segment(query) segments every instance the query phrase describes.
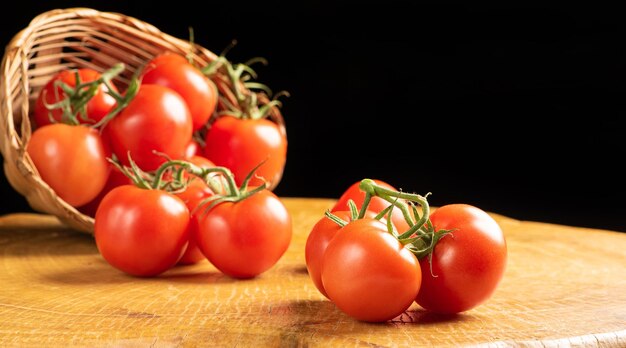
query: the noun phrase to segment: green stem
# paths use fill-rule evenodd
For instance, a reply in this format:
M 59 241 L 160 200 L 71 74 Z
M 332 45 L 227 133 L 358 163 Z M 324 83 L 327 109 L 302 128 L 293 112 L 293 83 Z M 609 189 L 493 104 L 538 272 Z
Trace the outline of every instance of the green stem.
M 352 199 L 349 199 L 347 202 L 348 207 L 350 212 L 351 218 L 353 220 L 359 219 L 359 214 L 358 209 L 355 203 Z
M 360 210 L 358 214 L 358 219 L 362 219 L 364 217 L 371 200 L 372 196 L 370 192 L 365 192 L 365 197 L 362 205 Z
M 203 180 L 208 183 L 212 180 L 209 175 L 213 173 L 220 173 L 226 178 L 228 186 L 227 191 L 227 196 L 239 196 L 240 192 L 236 184 L 232 173 L 228 168 L 222 167 L 201 168 L 189 162 L 182 160 L 170 160 L 160 166 L 155 172 L 155 178 L 152 184 L 152 188 L 158 189 L 162 185 L 164 173 L 170 168 L 175 167 L 181 167 L 191 174 L 201 178 Z
M 336 223 L 341 227 L 343 227 L 347 225 L 349 223 L 340 218 L 336 215 L 327 210 L 325 213 L 325 216 L 329 219 Z
M 140 83 L 136 74 L 131 80 L 127 89 L 126 94 L 122 96 L 114 91 L 111 87 L 108 81 L 104 82 L 108 89 L 107 93 L 117 100 L 117 102 L 115 107 L 104 117 L 98 122 L 91 127 L 95 128 L 102 127 L 108 123 L 112 119 L 121 111 L 128 106 L 137 94 L 140 87 Z
M 411 194 L 387 189 L 378 185 L 372 179 L 363 179 L 359 186 L 361 190 L 374 196 L 380 197 L 400 209 L 408 225 L 412 226 L 415 224 L 408 209 L 406 204 L 398 199 L 413 201 L 423 204 L 428 205 L 427 201 L 423 197 L 416 194 Z

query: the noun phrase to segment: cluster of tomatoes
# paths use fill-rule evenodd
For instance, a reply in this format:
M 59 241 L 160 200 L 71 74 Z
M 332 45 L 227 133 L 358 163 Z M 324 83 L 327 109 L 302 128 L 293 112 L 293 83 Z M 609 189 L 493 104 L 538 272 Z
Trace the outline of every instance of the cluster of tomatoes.
M 285 163 L 287 143 L 280 126 L 265 117 L 277 102 L 259 103 L 255 94 L 243 89 L 249 78 L 241 75 L 250 69 L 241 66 L 235 67 L 221 57 L 210 66 L 200 69 L 180 55 L 165 52 L 148 62 L 122 93 L 112 80 L 125 68 L 119 65 L 101 74 L 89 69 L 60 71 L 40 92 L 33 115 L 36 128 L 27 144 L 27 151 L 42 178 L 64 201 L 95 218 L 95 239 L 100 253 L 113 266 L 132 275 L 155 276 L 178 264 L 190 264 L 206 259 L 227 275 L 238 278 L 253 277 L 271 268 L 286 251 L 292 236 L 291 218 L 281 201 L 267 187 L 280 179 Z M 359 320 L 376 322 L 389 320 L 403 313 L 414 303 L 434 312 L 455 313 L 471 309 L 490 297 L 502 277 L 506 262 L 506 244 L 499 225 L 485 212 L 475 207 L 460 204 L 443 206 L 432 213 L 425 197 L 398 191 L 384 182 L 365 179 L 349 188 L 330 211 L 313 228 L 308 237 L 305 252 L 307 268 L 315 286 L 344 312 Z M 220 69 L 231 80 L 229 93 L 222 96 L 208 75 Z
M 506 243 L 500 227 L 487 213 L 473 206 L 462 204 L 444 205 L 431 214 L 426 197 L 399 192 L 385 182 L 366 179 L 348 188 L 331 211 L 314 226 L 308 237 L 305 252 L 307 268 L 315 286 L 341 310 L 359 320 L 374 322 L 390 320 L 406 311 L 414 302 L 427 310 L 440 313 L 456 313 L 468 310 L 487 300 L 495 290 L 503 275 L 506 263 Z M 421 206 L 421 215 L 415 208 Z
M 36 128 L 27 143 L 26 149 L 41 178 L 66 202 L 84 213 L 95 217 L 94 233 L 99 251 L 110 264 L 127 273 L 140 276 L 154 276 L 179 263 L 194 263 L 206 258 L 223 272 L 234 277 L 253 277 L 270 268 L 286 250 L 291 238 L 291 220 L 281 201 L 265 187 L 279 181 L 285 164 L 287 143 L 281 126 L 265 118 L 277 101 L 262 103 L 245 87 L 249 77 L 241 74 L 251 71 L 248 67 L 235 66 L 222 57 L 205 68 L 196 67 L 182 55 L 164 52 L 148 62 L 121 93 L 112 80 L 125 68 L 120 64 L 101 74 L 91 69 L 64 70 L 55 75 L 40 92 L 33 115 Z M 228 91 L 222 95 L 210 77 L 217 71 L 231 79 Z

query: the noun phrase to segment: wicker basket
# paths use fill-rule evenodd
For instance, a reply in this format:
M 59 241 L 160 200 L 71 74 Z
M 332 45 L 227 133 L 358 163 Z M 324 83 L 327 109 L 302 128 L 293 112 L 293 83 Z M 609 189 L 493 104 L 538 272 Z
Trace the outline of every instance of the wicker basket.
M 218 58 L 215 54 L 202 47 L 163 33 L 153 26 L 137 19 L 116 13 L 108 13 L 86 8 L 72 8 L 46 12 L 33 19 L 27 28 L 18 33 L 8 45 L 2 63 L 2 76 L 0 92 L 1 110 L 0 133 L 0 149 L 4 158 L 4 170 L 9 183 L 25 197 L 33 209 L 54 215 L 74 229 L 92 234 L 94 220 L 80 212 L 59 198 L 41 178 L 25 150 L 31 131 L 29 115 L 40 89 L 54 74 L 63 69 L 88 67 L 101 72 L 122 61 L 127 68 L 114 82 L 123 89 L 134 72 L 156 55 L 164 51 L 170 51 L 185 54 L 193 50 L 193 59 L 200 67 Z M 226 98 L 236 105 L 230 81 L 224 74 L 217 73 L 212 79 L 218 88 L 221 98 Z M 277 108 L 273 108 L 269 117 L 279 124 L 282 132 L 286 133 L 282 116 Z M 268 103 L 267 95 L 258 94 L 260 103 Z M 218 111 L 225 109 L 225 103 L 219 101 Z

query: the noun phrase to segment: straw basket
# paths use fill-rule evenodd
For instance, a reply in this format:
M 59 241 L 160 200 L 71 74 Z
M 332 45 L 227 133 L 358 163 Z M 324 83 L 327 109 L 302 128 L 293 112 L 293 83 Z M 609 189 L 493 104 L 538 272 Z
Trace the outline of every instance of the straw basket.
M 4 158 L 4 170 L 9 183 L 25 197 L 34 210 L 54 215 L 74 229 L 89 233 L 93 232 L 94 219 L 81 213 L 58 197 L 55 193 L 41 178 L 25 150 L 31 131 L 29 116 L 40 89 L 54 74 L 63 69 L 88 67 L 102 72 L 119 62 L 126 64 L 126 71 L 115 79 L 115 84 L 124 90 L 133 73 L 156 55 L 165 51 L 171 51 L 183 54 L 193 52 L 193 59 L 198 66 L 203 66 L 218 58 L 215 54 L 202 47 L 163 33 L 153 26 L 137 19 L 116 13 L 107 13 L 85 8 L 73 8 L 46 12 L 33 19 L 27 28 L 18 33 L 8 45 L 3 58 L 0 94 L 0 149 Z M 236 105 L 231 83 L 225 74 L 218 74 L 212 78 L 221 96 Z M 270 118 L 277 123 L 285 135 L 284 123 L 278 108 L 272 108 Z M 268 97 L 262 93 L 258 94 L 259 103 L 268 103 Z M 218 104 L 218 111 L 225 109 L 225 104 L 221 100 Z

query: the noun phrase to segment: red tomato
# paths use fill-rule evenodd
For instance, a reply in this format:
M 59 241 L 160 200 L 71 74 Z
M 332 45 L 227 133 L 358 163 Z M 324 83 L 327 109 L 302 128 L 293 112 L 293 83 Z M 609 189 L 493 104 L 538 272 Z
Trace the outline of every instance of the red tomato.
M 183 158 L 186 146 L 191 142 L 192 132 L 191 116 L 183 99 L 175 92 L 169 88 L 157 85 L 142 85 L 134 99 L 115 117 L 107 124 L 106 129 L 112 145 L 113 151 L 123 164 L 129 165 L 127 154 L 130 150 L 131 157 L 142 170 L 148 171 L 157 169 L 167 159 L 152 152 L 156 151 L 173 159 Z
M 360 210 L 365 198 L 365 193 L 359 189 L 360 182 L 356 182 L 345 191 L 331 210 L 331 212 L 346 210 L 349 210 L 348 202 L 351 198 Z M 409 226 L 404 217 L 400 209 L 394 208 L 392 215 L 392 222 L 398 231 L 401 233 L 408 230 Z M 372 197 L 368 206 L 368 210 L 378 213 L 389 207 L 390 203 L 379 197 Z M 394 187 L 380 180 L 373 180 L 377 184 L 385 188 L 397 191 Z
M 124 185 L 116 188 L 106 195 L 99 207 L 96 214 L 94 229 L 95 240 L 98 248 L 105 260 L 115 268 L 135 276 L 152 276 L 157 275 L 171 268 L 179 259 L 188 241 L 189 210 L 180 198 L 160 190 L 147 190 L 129 185 Z
M 54 76 L 41 90 L 34 108 L 34 119 L 37 127 L 41 127 L 50 124 L 50 112 L 56 122 L 60 122 L 63 113 L 61 109 L 48 110 L 43 102 L 49 104 L 54 104 L 66 98 L 66 96 L 60 86 L 55 89 L 54 85 L 56 81 L 61 81 L 72 87 L 76 86 L 75 70 L 63 70 Z M 87 115 L 85 115 L 79 116 L 79 122 L 89 124 L 94 124 L 105 116 L 115 105 L 116 101 L 113 97 L 106 93 L 109 89 L 101 83 L 96 94 L 87 104 Z M 94 81 L 100 78 L 101 74 L 94 70 L 86 68 L 78 69 L 78 71 L 81 83 Z M 112 86 L 117 93 L 115 86 L 111 83 Z M 86 116 L 88 120 L 81 119 Z
M 323 257 L 321 273 L 323 285 L 330 299 L 345 313 L 359 320 L 371 322 L 380 322 L 392 319 L 407 310 L 414 300 L 420 288 L 421 276 L 420 266 L 416 257 L 388 232 L 384 224 L 374 219 L 361 219 L 352 222 L 342 228 L 330 242 Z
M 200 145 L 196 141 L 192 139 L 189 143 L 185 149 L 185 158 L 188 159 L 201 154 L 201 149 Z
M 142 84 L 155 84 L 164 86 L 170 88 L 179 93 L 188 105 L 193 121 L 193 129 L 198 130 L 206 124 L 216 108 L 218 96 L 218 92 L 216 87 L 213 82 L 206 77 L 202 72 L 189 63 L 185 58 L 180 55 L 168 52 L 158 56 L 148 63 L 144 69 L 142 80 Z
M 112 167 L 109 177 L 104 187 L 97 196 L 93 200 L 88 203 L 84 205 L 79 207 L 78 210 L 82 213 L 89 216 L 94 217 L 98 207 L 103 198 L 113 189 L 120 186 L 124 185 L 128 185 L 132 184 L 132 180 L 124 175 L 120 170 L 115 167 Z
M 431 274 L 428 257 L 423 258 L 420 262 L 423 274 L 423 282 L 416 301 L 420 306 L 432 311 L 446 313 L 456 313 L 468 310 L 487 300 L 493 293 L 501 279 L 505 270 L 507 255 L 507 250 L 504 236 L 497 222 L 483 211 L 473 206 L 462 204 L 453 204 L 438 208 L 431 216 L 431 220 L 436 230 L 447 229 L 454 229 L 452 233 L 441 238 L 435 247 L 432 256 L 432 272 L 435 276 Z
M 58 123 L 38 128 L 33 134 L 27 145 L 27 151 L 41 177 L 55 192 L 58 196 L 69 204 L 76 207 L 85 204 L 95 198 L 105 185 L 109 175 L 110 167 L 107 161 L 107 153 L 97 130 L 84 126 L 74 126 Z
M 189 242 L 182 257 L 177 263 L 183 265 L 194 264 L 206 258 L 197 245 L 196 236 L 198 227 L 197 223 L 193 218 L 194 214 L 203 214 L 201 207 L 198 212 L 194 212 L 198 205 L 205 199 L 213 195 L 211 190 L 204 182 L 197 178 L 195 178 L 190 182 L 185 191 L 176 194 L 187 206 L 191 215 L 191 220 L 188 228 L 189 232 Z
M 201 202 L 215 193 L 199 178 L 195 178 L 190 182 L 185 191 L 175 194 L 183 200 L 189 209 L 192 219 L 189 225 L 189 243 L 183 255 L 177 264 L 183 265 L 194 264 L 206 258 L 197 245 L 195 237 L 198 228 L 197 223 L 192 217 L 197 213 L 202 214 L 202 209 L 195 213 L 195 210 Z M 200 156 L 194 156 L 188 161 L 202 168 L 211 168 L 216 166 L 212 162 L 205 158 Z
M 198 214 L 194 217 L 199 227 L 196 239 L 200 248 L 209 261 L 222 272 L 232 277 L 239 278 L 250 278 L 258 275 L 272 267 L 286 251 L 292 237 L 292 228 L 290 215 L 278 197 L 268 190 L 263 190 L 236 203 L 225 202 L 213 207 L 207 214 Z
M 318 221 L 311 231 L 307 239 L 305 250 L 305 259 L 309 275 L 317 288 L 324 296 L 328 297 L 322 283 L 321 274 L 322 260 L 327 247 L 330 242 L 341 228 L 337 223 L 324 216 L 323 218 Z M 351 213 L 347 211 L 337 211 L 332 214 L 347 222 L 351 222 Z M 372 218 L 376 216 L 375 212 L 367 211 L 364 218 Z
M 217 165 L 227 167 L 233 172 L 237 184 L 241 185 L 245 177 L 257 166 L 264 161 L 263 165 L 255 172 L 256 176 L 263 178 L 270 184 L 278 181 L 282 174 L 286 160 L 287 140 L 280 131 L 278 125 L 266 119 L 239 119 L 234 117 L 227 116 L 218 118 L 208 131 L 206 136 L 205 155 Z M 259 186 L 264 182 L 254 176 L 250 182 L 250 186 Z

